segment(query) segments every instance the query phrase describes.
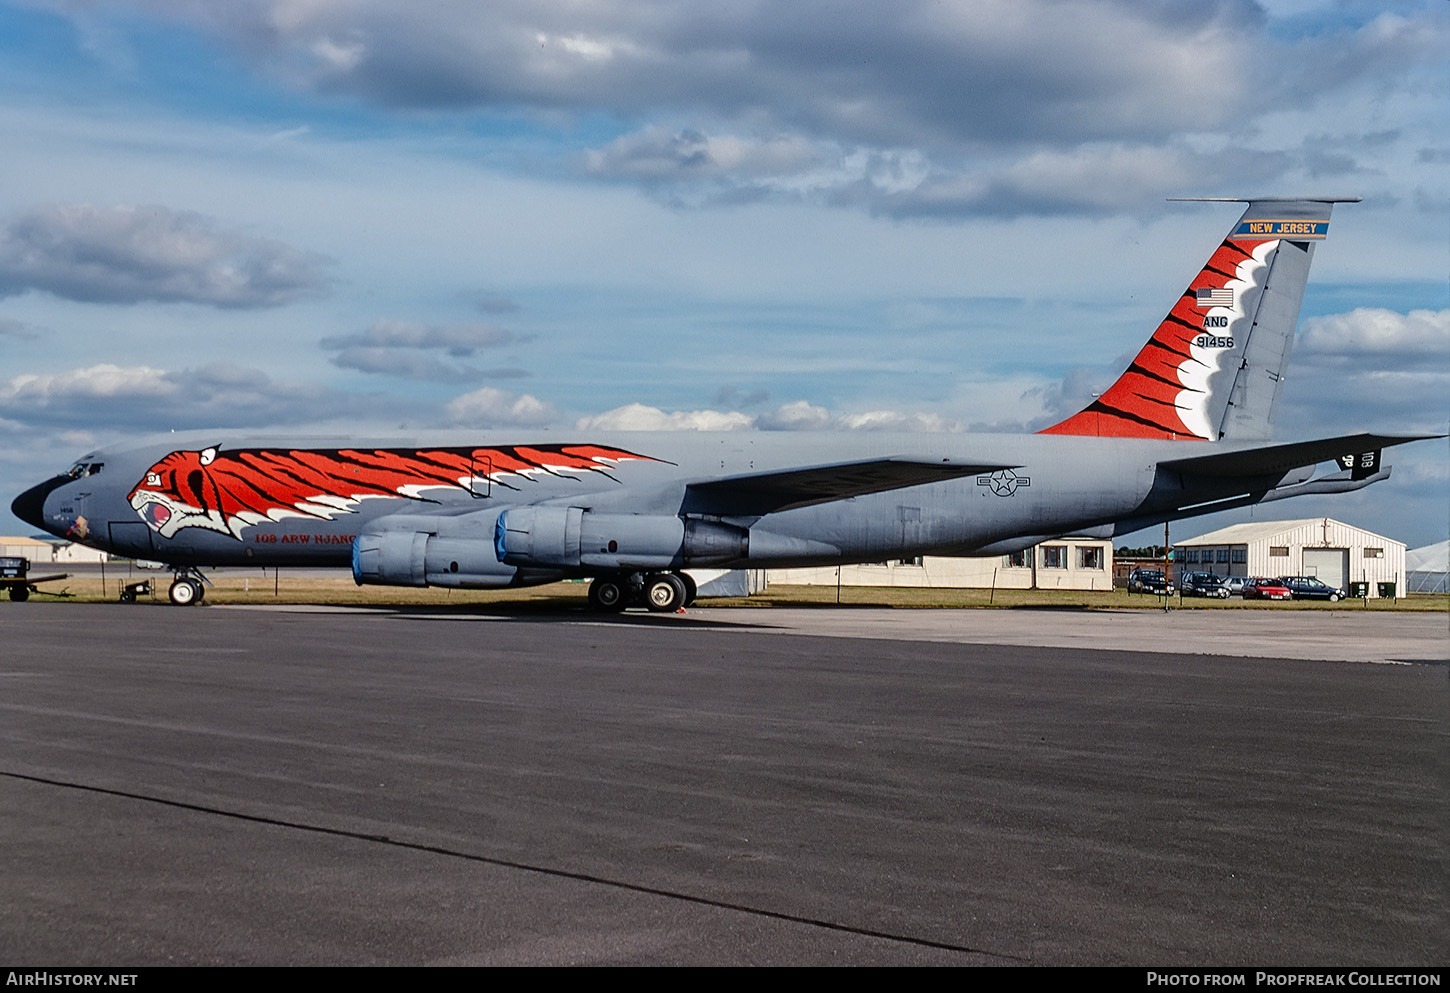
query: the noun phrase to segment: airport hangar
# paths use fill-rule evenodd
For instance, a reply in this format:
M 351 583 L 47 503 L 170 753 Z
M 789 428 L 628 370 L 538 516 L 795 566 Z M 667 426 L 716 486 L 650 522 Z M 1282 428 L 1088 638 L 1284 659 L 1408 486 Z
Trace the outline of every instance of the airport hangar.
M 1337 588 L 1348 590 L 1353 583 L 1366 583 L 1368 597 L 1395 596 L 1407 592 L 1405 564 L 1406 544 L 1330 518 L 1241 523 L 1175 543 L 1175 559 L 1185 572 L 1209 572 L 1230 576 L 1311 576 Z

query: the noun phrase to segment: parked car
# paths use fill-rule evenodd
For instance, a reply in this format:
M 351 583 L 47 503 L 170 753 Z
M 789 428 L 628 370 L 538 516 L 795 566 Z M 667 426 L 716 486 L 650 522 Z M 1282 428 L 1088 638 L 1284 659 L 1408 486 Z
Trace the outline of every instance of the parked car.
M 1245 586 L 1249 581 L 1249 577 L 1236 577 L 1224 577 L 1223 584 L 1231 596 L 1242 596 L 1243 590 Z
M 1292 596 L 1291 590 L 1277 579 L 1265 578 L 1251 578 L 1245 583 L 1241 596 L 1245 599 L 1253 599 L 1290 600 Z
M 1212 573 L 1189 573 L 1184 576 L 1179 588 L 1180 596 L 1201 596 L 1215 598 L 1228 598 L 1229 592 L 1222 577 Z
M 1132 570 L 1128 579 L 1128 588 L 1130 592 L 1166 595 L 1170 590 L 1163 570 L 1139 569 Z
M 1280 577 L 1279 581 L 1289 588 L 1295 599 L 1319 599 L 1335 602 L 1346 597 L 1346 592 L 1342 589 L 1331 587 L 1314 577 L 1297 577 Z

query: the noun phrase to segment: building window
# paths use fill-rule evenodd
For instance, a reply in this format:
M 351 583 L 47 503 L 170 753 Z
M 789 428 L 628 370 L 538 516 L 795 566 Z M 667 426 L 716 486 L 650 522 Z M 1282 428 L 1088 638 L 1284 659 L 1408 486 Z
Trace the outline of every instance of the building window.
M 1247 548 L 1232 548 L 1231 561 L 1234 563 L 1247 563 Z
M 1287 558 L 1289 554 L 1288 546 L 1270 546 L 1269 553 L 1270 557 L 1281 558 Z
M 1029 556 L 1031 551 L 1018 551 L 1007 556 L 1007 564 L 1009 567 L 1022 568 L 1030 568 Z
M 1103 570 L 1103 549 L 1099 547 L 1093 547 L 1079 546 L 1078 551 L 1078 568 L 1086 570 Z
M 1047 569 L 1067 569 L 1066 546 L 1043 545 L 1043 566 Z
M 1227 564 L 1229 561 L 1229 549 L 1218 549 L 1216 553 L 1216 558 L 1217 562 Z
M 1183 560 L 1188 563 L 1197 563 L 1198 559 L 1198 551 L 1195 549 L 1185 549 L 1183 555 Z
M 1384 558 L 1384 549 L 1379 547 L 1366 547 L 1363 551 L 1363 558 Z
M 903 559 L 899 561 L 899 564 L 903 566 L 914 566 L 918 567 L 923 566 L 923 556 L 915 556 L 915 557 Z

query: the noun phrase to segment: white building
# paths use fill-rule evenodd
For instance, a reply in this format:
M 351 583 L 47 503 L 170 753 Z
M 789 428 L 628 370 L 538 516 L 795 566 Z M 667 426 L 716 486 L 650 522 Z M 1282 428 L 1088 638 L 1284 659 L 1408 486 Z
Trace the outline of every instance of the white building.
M 719 597 L 741 597 L 760 592 L 766 588 L 766 570 L 753 570 L 737 569 L 733 570 L 692 568 L 685 570 L 697 585 L 697 595 L 702 598 Z
M 1367 582 L 1369 597 L 1380 596 L 1380 585 L 1393 583 L 1396 595 L 1406 593 L 1405 544 L 1329 518 L 1257 522 L 1235 525 L 1174 543 L 1174 560 L 1183 573 L 1210 572 L 1225 576 L 1257 576 L 1266 577 L 1313 576 L 1332 586 L 1349 590 L 1352 583 Z
M 843 566 L 839 568 L 839 583 L 844 586 L 882 586 L 943 588 L 1052 589 L 1112 591 L 1112 542 L 1082 538 L 1063 538 L 1050 540 L 1021 553 L 973 558 L 926 556 L 917 559 Z M 768 582 L 773 585 L 837 585 L 838 567 L 831 566 L 793 569 L 768 569 Z
M 32 538 L 12 536 L 0 536 L 0 556 L 26 557 L 32 564 L 49 563 L 99 562 L 109 559 L 106 553 L 73 542 L 40 540 Z
M 1450 539 L 1406 552 L 1407 588 L 1410 592 L 1425 593 L 1450 593 Z

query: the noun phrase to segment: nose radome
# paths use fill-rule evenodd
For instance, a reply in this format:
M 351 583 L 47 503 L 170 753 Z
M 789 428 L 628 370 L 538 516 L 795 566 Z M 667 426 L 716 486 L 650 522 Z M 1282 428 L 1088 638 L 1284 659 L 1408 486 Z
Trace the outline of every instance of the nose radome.
M 70 476 L 56 476 L 23 492 L 12 501 L 11 512 L 19 519 L 43 531 L 48 531 L 44 518 L 44 503 L 47 496 L 54 490 L 70 481 Z

